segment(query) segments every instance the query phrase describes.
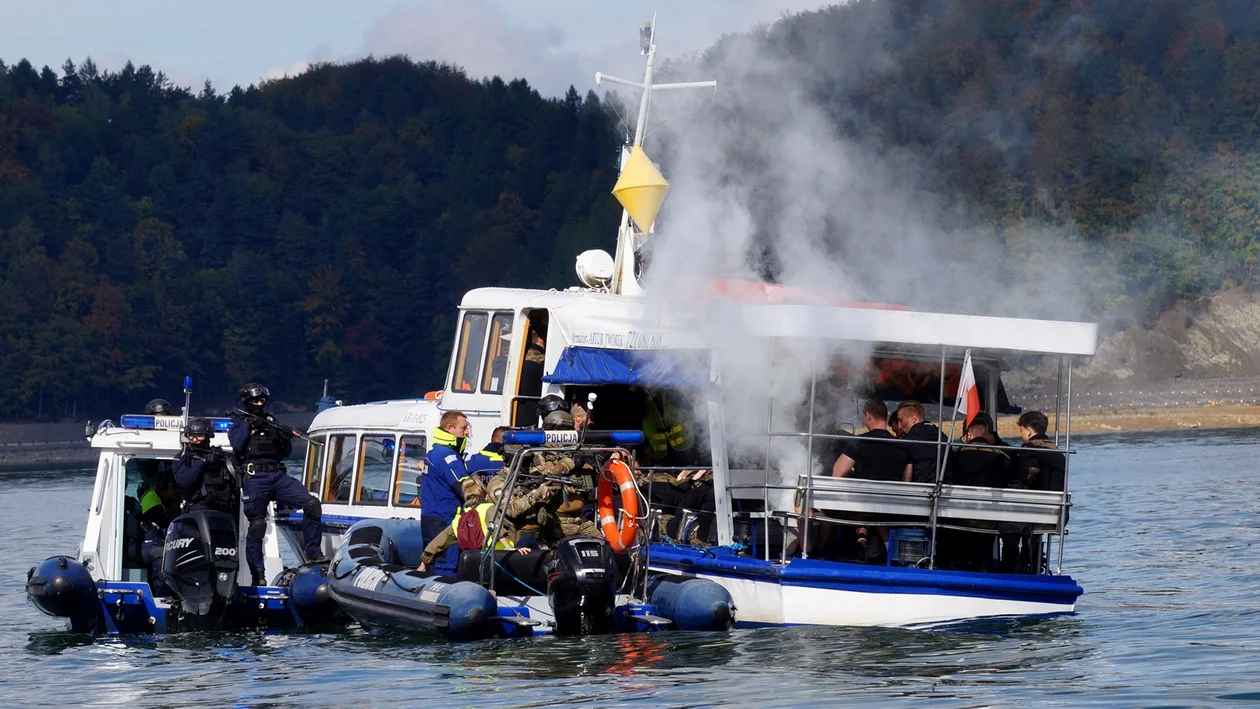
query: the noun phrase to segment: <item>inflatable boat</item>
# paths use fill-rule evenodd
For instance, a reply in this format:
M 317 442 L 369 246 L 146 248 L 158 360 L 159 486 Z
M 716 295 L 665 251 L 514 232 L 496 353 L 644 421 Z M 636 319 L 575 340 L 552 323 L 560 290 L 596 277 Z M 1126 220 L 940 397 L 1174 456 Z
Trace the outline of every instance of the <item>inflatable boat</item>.
M 466 550 L 460 554 L 457 578 L 417 570 L 424 549 L 418 520 L 363 520 L 353 525 L 329 567 L 328 583 L 331 596 L 344 611 L 372 633 L 403 634 L 432 633 L 453 641 L 546 634 L 581 635 L 614 632 L 643 632 L 667 630 L 727 630 L 735 620 L 730 594 L 719 584 L 703 579 L 658 575 L 649 582 L 646 603 L 620 591 L 625 581 L 628 556 L 615 554 L 605 539 L 569 536 L 548 550 L 531 552 Z M 490 565 L 496 572 L 489 587 L 481 583 Z

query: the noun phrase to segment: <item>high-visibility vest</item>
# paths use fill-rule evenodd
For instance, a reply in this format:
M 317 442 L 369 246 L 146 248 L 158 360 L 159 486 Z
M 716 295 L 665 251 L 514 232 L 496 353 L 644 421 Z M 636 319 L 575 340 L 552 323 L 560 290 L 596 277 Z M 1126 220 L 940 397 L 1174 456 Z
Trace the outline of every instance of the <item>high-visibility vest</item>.
M 483 535 L 488 536 L 490 533 L 487 518 L 488 513 L 495 504 L 486 502 L 479 504 L 474 508 L 477 513 Z M 513 542 L 509 539 L 502 537 L 495 543 L 495 550 L 510 550 L 514 548 Z M 458 535 L 458 527 L 464 513 L 461 511 L 452 522 L 451 529 L 454 534 Z
M 685 428 L 666 399 L 662 399 L 659 408 L 653 399 L 648 399 L 644 419 L 644 434 L 658 459 L 662 458 L 671 450 L 682 452 L 690 449 L 692 442 L 687 435 Z

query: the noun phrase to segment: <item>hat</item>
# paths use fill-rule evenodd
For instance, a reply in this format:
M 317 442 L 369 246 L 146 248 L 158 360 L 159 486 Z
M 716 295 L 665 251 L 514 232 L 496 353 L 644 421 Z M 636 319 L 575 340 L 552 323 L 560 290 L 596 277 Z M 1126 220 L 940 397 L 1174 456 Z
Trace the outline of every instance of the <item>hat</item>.
M 570 413 L 560 410 L 549 413 L 543 420 L 544 428 L 555 429 L 571 429 L 575 426 L 574 418 Z

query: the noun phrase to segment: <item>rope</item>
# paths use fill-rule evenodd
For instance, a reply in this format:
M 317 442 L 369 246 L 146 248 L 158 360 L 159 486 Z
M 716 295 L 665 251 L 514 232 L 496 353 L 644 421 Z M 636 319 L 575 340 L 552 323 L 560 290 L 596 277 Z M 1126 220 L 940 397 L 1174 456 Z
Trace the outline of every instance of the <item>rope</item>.
M 500 569 L 512 579 L 528 590 L 539 596 L 543 596 L 547 595 L 546 593 L 539 591 L 511 573 L 508 569 L 501 565 L 499 561 L 495 558 L 494 565 Z

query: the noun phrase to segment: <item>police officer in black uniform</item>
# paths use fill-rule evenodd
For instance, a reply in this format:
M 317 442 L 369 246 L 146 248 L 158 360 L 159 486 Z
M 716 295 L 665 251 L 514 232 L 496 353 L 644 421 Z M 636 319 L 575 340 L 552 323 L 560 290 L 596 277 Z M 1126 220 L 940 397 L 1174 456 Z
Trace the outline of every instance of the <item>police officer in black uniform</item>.
M 302 510 L 304 551 L 307 562 L 323 559 L 321 533 L 322 505 L 297 479 L 290 477 L 283 462 L 292 452 L 292 434 L 289 429 L 277 425 L 273 416 L 264 410 L 270 392 L 260 384 L 249 383 L 239 391 L 239 400 L 243 407 L 231 413 L 228 433 L 233 451 L 244 472 L 242 502 L 249 525 L 246 541 L 246 557 L 252 573 L 254 585 L 263 585 L 265 578 L 262 544 L 266 533 L 268 504 L 272 502 Z
M 174 474 L 181 491 L 188 510 L 211 509 L 232 515 L 234 522 L 237 516 L 240 486 L 239 478 L 234 473 L 234 465 L 220 448 L 212 446 L 213 423 L 207 418 L 191 418 L 184 430 L 184 448 L 174 461 Z

